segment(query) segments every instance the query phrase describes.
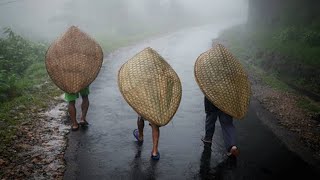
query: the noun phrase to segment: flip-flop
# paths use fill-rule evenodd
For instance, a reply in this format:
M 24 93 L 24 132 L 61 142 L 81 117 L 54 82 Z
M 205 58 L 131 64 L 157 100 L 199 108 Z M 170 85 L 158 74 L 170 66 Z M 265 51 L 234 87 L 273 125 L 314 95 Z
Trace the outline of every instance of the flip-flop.
M 160 158 L 160 153 L 158 152 L 156 156 L 153 155 L 151 151 L 151 159 L 154 160 L 159 160 Z
M 84 126 L 88 126 L 90 124 L 86 121 L 82 121 L 78 123 L 80 124 L 78 125 Z
M 79 129 L 79 125 L 76 127 L 71 126 L 71 130 L 73 131 L 77 131 Z
M 139 137 L 139 133 L 138 129 L 134 129 L 133 131 L 133 135 L 136 139 L 138 142 L 143 142 L 143 140 L 140 140 Z

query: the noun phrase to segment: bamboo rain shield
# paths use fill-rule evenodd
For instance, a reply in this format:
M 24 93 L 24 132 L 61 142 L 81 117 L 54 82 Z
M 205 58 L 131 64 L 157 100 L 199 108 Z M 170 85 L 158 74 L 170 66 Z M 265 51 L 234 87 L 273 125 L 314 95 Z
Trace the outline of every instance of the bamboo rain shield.
M 195 78 L 197 83 L 204 94 L 212 103 L 222 111 L 231 116 L 237 119 L 243 119 L 248 109 L 251 91 L 248 76 L 244 69 L 240 63 L 225 47 L 218 43 L 215 47 L 201 54 L 197 59 L 195 63 L 194 70 Z
M 127 61 L 120 69 L 118 75 L 118 85 L 121 93 L 129 105 L 140 115 L 147 120 L 159 126 L 163 126 L 170 122 L 177 110 L 181 101 L 182 89 L 180 80 L 177 74 L 167 62 L 154 50 L 150 48 L 146 48 Z
M 90 37 L 75 26 L 71 26 L 62 36 L 52 43 L 48 50 L 47 50 L 45 62 L 47 71 L 50 77 L 55 84 L 62 90 L 69 93 L 77 93 L 82 89 L 90 85 L 94 81 L 98 74 L 101 68 L 103 60 L 103 53 L 101 48 L 99 44 L 97 43 Z

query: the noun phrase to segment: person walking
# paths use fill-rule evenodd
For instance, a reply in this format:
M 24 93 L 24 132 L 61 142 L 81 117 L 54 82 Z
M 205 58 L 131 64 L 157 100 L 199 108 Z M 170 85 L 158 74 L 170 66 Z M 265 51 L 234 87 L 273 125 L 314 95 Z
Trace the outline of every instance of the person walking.
M 156 51 L 149 47 L 148 47 L 138 53 L 121 66 L 118 75 L 118 84 L 120 92 L 129 105 L 136 111 L 138 115 L 137 124 L 138 128 L 133 130 L 133 135 L 140 144 L 144 139 L 143 129 L 144 130 L 145 121 L 147 120 L 152 129 L 152 135 L 153 145 L 151 153 L 151 160 L 160 160 L 160 154 L 158 148 L 160 133 L 160 127 L 164 126 L 171 121 L 180 104 L 182 93 L 182 86 L 179 77 L 169 64 Z
M 155 125 L 157 124 L 149 123 L 152 129 L 152 136 L 153 146 L 151 154 L 151 158 L 154 160 L 159 160 L 160 158 L 160 154 L 158 148 L 158 146 L 160 134 L 159 126 Z M 144 134 L 143 136 L 145 121 L 144 117 L 138 116 L 137 123 L 138 129 L 136 129 L 133 131 L 133 135 L 136 139 L 136 140 L 141 143 L 143 142 Z
M 221 44 L 216 44 L 214 47 L 203 53 L 196 60 L 194 68 L 195 78 L 197 83 L 205 96 L 204 100 L 204 104 L 206 116 L 205 125 L 205 134 L 201 140 L 207 145 L 211 146 L 213 137 L 215 130 L 215 124 L 218 118 L 221 125 L 223 138 L 228 157 L 229 156 L 237 157 L 239 154 L 239 150 L 236 141 L 236 129 L 233 123 L 233 119 L 243 119 L 247 112 L 249 106 L 250 94 L 251 94 L 250 85 L 247 74 L 239 61 Z
M 217 119 L 219 119 L 221 125 L 223 137 L 228 156 L 233 156 L 237 157 L 239 154 L 239 150 L 237 146 L 236 145 L 236 130 L 234 125 L 233 124 L 233 118 L 229 115 L 225 113 L 212 104 L 208 99 L 208 98 L 204 97 L 204 101 L 206 117 L 205 126 L 205 136 L 201 139 L 206 145 L 210 145 L 211 147 L 212 142 L 212 138 L 214 134 L 215 130 L 215 124 Z
M 65 93 L 65 99 L 68 103 L 68 110 L 70 118 L 72 123 L 71 130 L 74 131 L 78 130 L 79 129 L 79 125 L 83 126 L 87 126 L 88 124 L 86 117 L 88 111 L 89 105 L 89 100 L 88 96 L 90 92 L 89 89 L 89 87 L 87 87 L 79 91 L 78 93 Z M 82 98 L 81 111 L 81 118 L 79 124 L 76 118 L 76 108 L 75 103 L 76 105 L 76 99 L 79 98 L 79 94 L 80 94 Z
M 65 99 L 68 103 L 68 110 L 72 124 L 71 126 L 71 130 L 75 131 L 79 129 L 79 125 L 85 126 L 89 125 L 86 118 L 89 106 L 89 86 L 96 78 L 101 68 L 103 61 L 103 52 L 101 46 L 87 34 L 83 32 L 76 26 L 70 26 L 66 32 L 51 44 L 47 51 L 45 63 L 48 74 L 52 80 L 61 90 L 65 92 Z M 79 98 L 79 94 L 82 98 L 81 108 L 82 112 L 80 121 L 78 122 L 76 118 L 77 111 L 75 106 L 77 98 Z

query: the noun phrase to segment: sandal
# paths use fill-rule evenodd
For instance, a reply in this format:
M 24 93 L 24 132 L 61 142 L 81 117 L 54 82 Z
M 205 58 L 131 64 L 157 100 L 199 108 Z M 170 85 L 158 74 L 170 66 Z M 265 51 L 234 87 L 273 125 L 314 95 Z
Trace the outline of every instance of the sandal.
M 88 126 L 90 124 L 86 121 L 82 121 L 78 123 L 82 126 Z
M 139 137 L 139 133 L 138 129 L 135 129 L 133 132 L 133 136 L 135 137 L 138 142 L 143 142 L 143 140 L 140 140 Z
M 71 130 L 73 131 L 77 131 L 79 129 L 79 125 L 75 126 L 77 127 L 71 126 Z
M 158 151 L 157 154 L 154 156 L 151 151 L 151 159 L 154 160 L 159 160 L 160 158 L 160 153 Z

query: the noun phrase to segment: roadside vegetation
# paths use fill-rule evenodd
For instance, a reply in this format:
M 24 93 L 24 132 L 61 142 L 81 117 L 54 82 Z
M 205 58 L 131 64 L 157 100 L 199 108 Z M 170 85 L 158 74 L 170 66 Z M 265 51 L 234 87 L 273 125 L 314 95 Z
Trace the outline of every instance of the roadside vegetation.
M 44 62 L 44 58 L 47 47 L 46 44 L 39 43 L 30 41 L 15 33 L 10 28 L 5 28 L 2 35 L 0 37 L 0 155 L 5 156 L 8 152 L 6 148 L 12 141 L 16 133 L 18 127 L 21 123 L 25 123 L 34 119 L 32 113 L 48 107 L 50 104 L 48 103 L 52 97 L 61 93 L 50 81 L 45 68 Z
M 241 25 L 228 29 L 221 33 L 219 38 L 225 40 L 231 50 L 238 58 L 242 60 L 249 70 L 260 76 L 263 81 L 270 86 L 280 91 L 295 92 L 306 96 L 297 102 L 298 106 L 308 111 L 315 113 L 320 113 L 319 96 L 320 98 L 320 23 L 315 23 L 309 26 L 283 26 L 277 27 L 255 26 Z

